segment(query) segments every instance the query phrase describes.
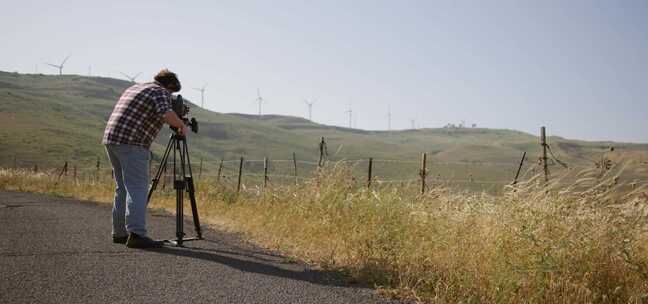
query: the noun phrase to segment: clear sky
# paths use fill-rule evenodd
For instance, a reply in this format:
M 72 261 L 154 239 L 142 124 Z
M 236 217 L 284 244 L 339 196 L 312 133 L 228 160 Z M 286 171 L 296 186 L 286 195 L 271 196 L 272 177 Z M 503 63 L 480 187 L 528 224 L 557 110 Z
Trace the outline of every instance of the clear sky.
M 200 101 L 200 93 L 192 89 L 206 84 L 206 108 L 220 112 L 257 113 L 256 90 L 267 100 L 263 112 L 308 117 L 304 99 L 314 100 L 313 121 L 334 125 L 348 125 L 347 109 L 352 107 L 355 127 L 366 129 L 387 129 L 387 111 L 391 108 L 393 129 L 410 128 L 412 118 L 418 127 L 440 127 L 448 123 L 475 123 L 481 127 L 516 129 L 536 134 L 541 125 L 546 125 L 550 134 L 579 139 L 648 142 L 648 0 L 601 1 L 397 1 L 104 1 L 22 1 L 0 0 L 0 70 L 52 74 L 56 71 L 42 63 L 55 63 L 70 55 L 65 74 L 87 74 L 90 65 L 93 75 L 121 78 L 120 71 L 131 75 L 143 71 L 140 81 L 148 80 L 163 66 L 178 73 L 184 86 L 182 94 L 194 101 Z

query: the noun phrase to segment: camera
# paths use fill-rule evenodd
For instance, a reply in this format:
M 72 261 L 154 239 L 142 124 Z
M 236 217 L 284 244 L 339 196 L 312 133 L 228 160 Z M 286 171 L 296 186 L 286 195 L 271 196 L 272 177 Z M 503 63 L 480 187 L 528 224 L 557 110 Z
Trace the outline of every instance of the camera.
M 180 95 L 173 95 L 172 98 L 172 103 L 171 101 L 173 111 L 175 112 L 178 117 L 184 119 L 189 114 L 189 110 L 190 110 L 189 106 L 185 104 L 184 103 L 183 97 Z
M 188 116 L 190 109 L 188 105 L 184 103 L 184 98 L 180 95 L 174 95 L 171 100 L 172 108 L 178 117 L 190 128 L 192 132 L 197 133 L 198 131 L 198 121 L 194 118 L 189 119 Z

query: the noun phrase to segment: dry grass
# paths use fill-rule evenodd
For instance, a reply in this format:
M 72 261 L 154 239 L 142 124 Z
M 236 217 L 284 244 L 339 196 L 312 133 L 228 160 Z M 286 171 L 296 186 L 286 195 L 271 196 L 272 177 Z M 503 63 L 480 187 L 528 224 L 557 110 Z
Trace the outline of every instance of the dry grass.
M 225 185 L 210 185 L 205 182 L 197 184 L 200 215 L 209 223 L 244 233 L 258 243 L 315 264 L 344 273 L 350 279 L 369 283 L 378 287 L 385 295 L 433 303 L 646 303 L 648 298 L 648 191 L 645 187 L 624 192 L 614 175 L 599 176 L 599 172 L 584 172 L 573 186 L 560 186 L 560 180 L 544 187 L 536 178 L 506 190 L 503 196 L 464 193 L 437 187 L 420 196 L 406 187 L 383 187 L 372 190 L 363 189 L 350 182 L 350 168 L 338 166 L 320 173 L 317 177 L 297 186 L 275 187 L 267 190 L 247 189 L 245 194 L 238 197 Z M 0 189 L 43 192 L 109 202 L 112 197 L 112 182 L 73 181 L 66 179 L 55 185 L 56 178 L 49 175 L 6 170 L 0 172 Z M 172 192 L 158 194 L 152 206 L 173 209 Z

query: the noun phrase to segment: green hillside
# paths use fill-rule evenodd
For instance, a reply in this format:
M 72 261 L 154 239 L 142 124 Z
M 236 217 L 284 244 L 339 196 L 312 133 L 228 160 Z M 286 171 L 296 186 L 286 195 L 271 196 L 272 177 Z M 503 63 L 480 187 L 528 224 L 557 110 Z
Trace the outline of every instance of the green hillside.
M 510 130 L 482 129 L 427 129 L 396 131 L 368 131 L 329 126 L 314 123 L 302 118 L 273 115 L 224 114 L 203 110 L 193 105 L 190 113 L 200 121 L 200 133 L 190 135 L 190 144 L 193 160 L 204 159 L 206 169 L 213 169 L 221 158 L 236 159 L 242 155 L 249 159 L 291 159 L 294 151 L 299 160 L 316 161 L 319 155 L 318 142 L 322 136 L 326 139 L 330 159 L 336 160 L 376 158 L 376 175 L 406 178 L 417 171 L 420 152 L 427 152 L 435 175 L 464 178 L 471 173 L 475 178 L 510 179 L 524 150 L 533 163 L 539 156 L 540 148 L 537 137 L 526 133 Z M 116 79 L 73 75 L 53 76 L 0 72 L 0 165 L 11 166 L 16 158 L 21 165 L 37 163 L 43 166 L 57 165 L 64 160 L 90 164 L 98 157 L 105 157 L 100 140 L 107 119 L 115 102 L 123 90 L 129 86 L 128 82 Z M 648 161 L 648 145 L 568 140 L 558 137 L 550 137 L 549 142 L 558 158 L 574 166 L 589 166 L 613 145 L 616 151 L 610 157 Z M 168 137 L 165 130 L 152 149 L 159 154 Z M 379 162 L 387 159 L 407 162 Z

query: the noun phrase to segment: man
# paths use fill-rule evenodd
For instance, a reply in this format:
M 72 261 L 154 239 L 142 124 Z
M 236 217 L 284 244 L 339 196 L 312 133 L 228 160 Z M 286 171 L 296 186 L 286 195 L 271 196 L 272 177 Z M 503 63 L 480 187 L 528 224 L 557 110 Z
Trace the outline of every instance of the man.
M 109 159 L 112 165 L 116 184 L 114 203 L 112 213 L 112 235 L 114 243 L 120 243 L 132 248 L 149 248 L 162 246 L 162 242 L 153 240 L 147 236 L 146 224 L 147 200 L 149 177 L 150 146 L 165 123 L 177 128 L 181 135 L 187 135 L 187 127 L 171 108 L 171 93 L 180 91 L 181 85 L 176 75 L 165 68 L 154 77 L 155 82 L 132 85 L 124 92 L 115 106 L 106 126 L 102 142 L 106 147 Z

